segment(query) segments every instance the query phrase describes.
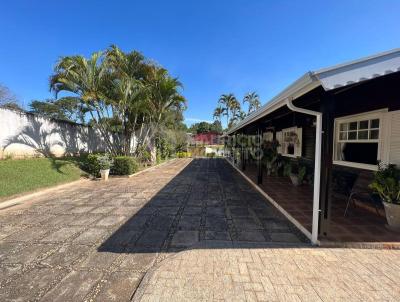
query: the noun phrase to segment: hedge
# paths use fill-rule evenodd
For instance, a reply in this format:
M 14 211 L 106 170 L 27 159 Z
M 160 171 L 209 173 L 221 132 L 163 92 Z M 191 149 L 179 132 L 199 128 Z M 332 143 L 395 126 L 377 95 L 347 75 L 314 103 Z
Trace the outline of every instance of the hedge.
M 118 175 L 129 175 L 133 174 L 138 171 L 138 166 L 137 162 L 133 157 L 125 156 L 117 156 L 115 157 L 114 158 L 114 163 L 111 169 L 111 174 Z

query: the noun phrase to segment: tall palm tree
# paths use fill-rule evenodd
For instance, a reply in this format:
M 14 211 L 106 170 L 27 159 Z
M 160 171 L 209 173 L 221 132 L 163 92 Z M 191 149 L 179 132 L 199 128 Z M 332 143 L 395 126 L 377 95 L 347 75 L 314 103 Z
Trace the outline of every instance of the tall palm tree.
M 183 87 L 182 83 L 176 78 L 171 77 L 166 69 L 153 65 L 149 65 L 145 80 L 145 82 L 148 86 L 148 123 L 153 127 L 149 127 L 142 140 L 143 144 L 148 142 L 155 134 L 157 132 L 163 118 L 168 111 L 173 110 L 183 110 L 186 106 L 186 100 L 180 91 Z
M 50 78 L 50 90 L 54 92 L 57 96 L 59 92 L 64 91 L 70 92 L 76 95 L 82 101 L 82 107 L 90 114 L 95 127 L 100 131 L 110 152 L 115 154 L 118 153 L 118 146 L 112 143 L 108 132 L 109 128 L 107 122 L 107 118 L 110 118 L 110 107 L 112 105 L 105 96 L 105 92 L 108 85 L 109 76 L 108 71 L 104 64 L 102 52 L 94 52 L 88 60 L 82 56 L 73 56 L 61 57 L 54 69 L 54 73 Z
M 222 94 L 218 102 L 220 106 L 224 109 L 224 113 L 222 113 L 226 116 L 227 122 L 227 127 L 229 126 L 230 116 L 231 118 L 232 109 L 235 110 L 237 110 L 234 108 L 240 107 L 240 103 L 239 103 L 234 95 L 235 94 L 230 93 L 230 94 Z
M 252 92 L 246 94 L 243 100 L 243 104 L 248 103 L 248 114 L 258 109 L 261 105 L 258 94 L 256 92 Z
M 216 108 L 215 109 L 213 115 L 213 119 L 218 121 L 221 122 L 222 115 L 224 114 L 225 110 L 221 105 Z
M 108 97 L 113 100 L 116 105 L 114 111 L 120 120 L 124 136 L 124 152 L 127 156 L 131 150 L 131 139 L 137 127 L 140 117 L 144 116 L 144 110 L 147 104 L 147 95 L 148 89 L 143 81 L 147 64 L 143 55 L 136 51 L 126 53 L 121 50 L 117 46 L 113 45 L 106 51 L 105 64 L 109 69 L 111 76 L 111 86 L 108 92 Z

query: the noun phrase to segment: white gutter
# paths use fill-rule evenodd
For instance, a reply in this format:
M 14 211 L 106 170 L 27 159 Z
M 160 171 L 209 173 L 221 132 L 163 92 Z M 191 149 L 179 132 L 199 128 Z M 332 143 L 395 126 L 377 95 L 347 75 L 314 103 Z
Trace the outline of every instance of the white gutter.
M 323 113 L 302 108 L 297 107 L 292 103 L 292 99 L 286 99 L 286 104 L 289 109 L 293 111 L 315 116 L 316 118 L 316 134 L 315 157 L 314 177 L 313 200 L 313 205 L 312 228 L 312 236 L 311 240 L 313 244 L 318 244 L 318 232 L 319 216 L 320 208 L 319 210 L 320 198 L 320 188 L 321 166 L 322 132 L 322 114 Z

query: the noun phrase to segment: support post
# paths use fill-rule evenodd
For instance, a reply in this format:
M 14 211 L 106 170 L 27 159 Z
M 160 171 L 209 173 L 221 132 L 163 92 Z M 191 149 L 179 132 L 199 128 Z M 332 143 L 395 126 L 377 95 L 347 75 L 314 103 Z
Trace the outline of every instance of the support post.
M 313 204 L 312 227 L 312 233 L 311 240 L 313 244 L 317 244 L 318 242 L 319 221 L 320 207 L 321 169 L 321 156 L 322 128 L 322 114 L 323 113 L 302 108 L 297 107 L 292 103 L 292 99 L 287 99 L 286 104 L 290 110 L 314 116 L 316 117 L 316 137 L 315 154 L 314 175 L 313 198 Z
M 258 171 L 257 184 L 262 184 L 263 178 L 262 172 L 263 174 L 262 167 L 262 151 L 263 153 L 262 146 L 262 132 L 261 127 L 259 127 L 257 132 L 258 136 L 257 138 L 258 140 L 258 144 L 259 152 L 257 156 L 257 164 Z
M 321 218 L 319 232 L 320 235 L 327 236 L 329 231 L 331 216 L 332 190 L 332 179 L 333 157 L 334 126 L 334 109 L 335 103 L 332 95 L 328 94 L 321 99 L 321 111 L 324 117 L 322 122 L 323 136 L 322 142 L 321 175 L 321 189 L 320 198 Z

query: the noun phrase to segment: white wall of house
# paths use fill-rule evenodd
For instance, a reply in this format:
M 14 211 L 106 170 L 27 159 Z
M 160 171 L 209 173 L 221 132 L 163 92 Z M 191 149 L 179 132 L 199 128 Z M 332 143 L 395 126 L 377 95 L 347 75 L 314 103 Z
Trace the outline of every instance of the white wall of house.
M 389 136 L 389 162 L 397 165 L 400 166 L 400 111 L 393 111 L 388 113 L 389 127 L 390 127 Z
M 35 115 L 0 108 L 0 158 L 10 157 L 15 158 L 19 158 L 39 156 L 46 154 L 50 154 L 54 156 L 60 156 L 91 152 L 103 152 L 107 150 L 100 132 L 93 129 L 93 128 L 71 123 L 53 120 Z

